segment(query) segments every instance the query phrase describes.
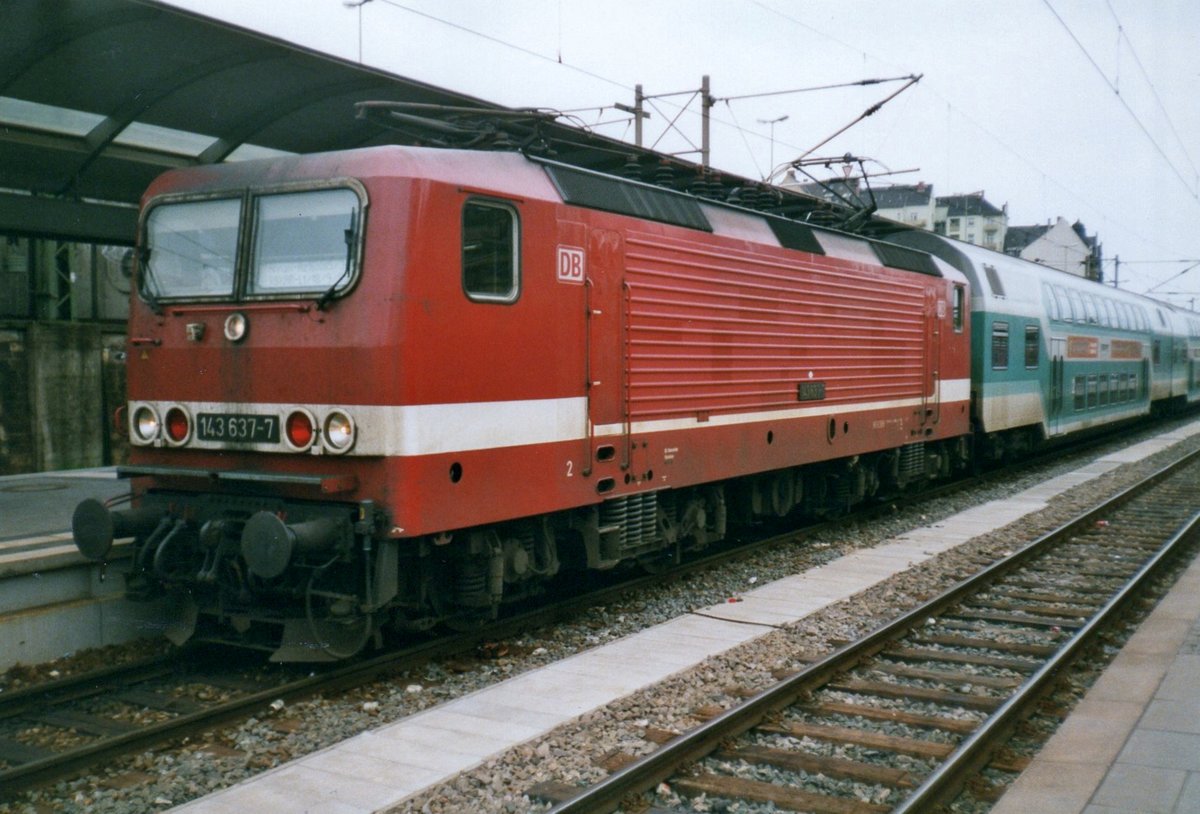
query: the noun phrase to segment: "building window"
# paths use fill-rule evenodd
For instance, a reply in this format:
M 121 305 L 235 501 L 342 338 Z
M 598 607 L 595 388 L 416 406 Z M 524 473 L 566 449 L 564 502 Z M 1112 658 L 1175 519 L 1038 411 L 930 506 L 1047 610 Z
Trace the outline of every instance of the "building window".
M 1009 330 L 1008 322 L 994 322 L 992 336 L 992 369 L 999 370 L 1004 370 L 1008 368 Z
M 1030 325 L 1025 327 L 1025 365 L 1026 369 L 1034 369 L 1038 368 L 1040 360 L 1040 327 L 1035 325 Z
M 462 282 L 465 293 L 471 300 L 497 302 L 515 302 L 519 293 L 519 267 L 518 260 L 519 226 L 516 211 L 507 205 L 486 201 L 469 201 L 463 208 Z

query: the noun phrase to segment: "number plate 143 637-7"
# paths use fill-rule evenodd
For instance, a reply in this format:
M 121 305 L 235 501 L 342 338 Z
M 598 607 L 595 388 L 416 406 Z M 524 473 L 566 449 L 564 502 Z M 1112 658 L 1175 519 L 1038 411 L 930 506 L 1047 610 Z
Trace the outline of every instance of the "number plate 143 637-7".
M 279 421 L 277 416 L 219 413 L 198 413 L 196 417 L 196 429 L 198 440 L 205 441 L 251 443 L 278 443 L 280 439 Z

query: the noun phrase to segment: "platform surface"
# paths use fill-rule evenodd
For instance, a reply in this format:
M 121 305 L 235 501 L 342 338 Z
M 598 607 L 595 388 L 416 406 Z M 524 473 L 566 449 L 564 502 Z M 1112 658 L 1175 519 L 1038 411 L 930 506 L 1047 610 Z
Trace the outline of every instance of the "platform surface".
M 88 497 L 103 501 L 130 493 L 130 481 L 117 479 L 114 466 L 101 468 L 0 476 L 0 542 L 41 537 L 69 532 L 72 515 L 77 504 Z

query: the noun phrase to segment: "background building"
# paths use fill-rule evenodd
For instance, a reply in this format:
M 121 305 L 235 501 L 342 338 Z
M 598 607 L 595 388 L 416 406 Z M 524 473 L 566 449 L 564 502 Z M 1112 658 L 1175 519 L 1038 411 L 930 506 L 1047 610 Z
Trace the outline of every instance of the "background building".
M 1081 221 L 1070 224 L 1060 215 L 1055 222 L 1042 225 L 1009 227 L 1004 246 L 1004 253 L 1097 281 L 1103 281 L 1101 245 L 1095 235 L 1089 236 Z
M 1003 251 L 1007 229 L 1007 205 L 998 208 L 986 200 L 983 191 L 966 194 L 958 194 L 937 198 L 934 231 L 952 238 L 997 251 Z
M 923 182 L 913 185 L 899 185 L 875 189 L 875 199 L 878 207 L 877 215 L 920 229 L 932 230 L 936 219 L 936 209 L 932 186 Z

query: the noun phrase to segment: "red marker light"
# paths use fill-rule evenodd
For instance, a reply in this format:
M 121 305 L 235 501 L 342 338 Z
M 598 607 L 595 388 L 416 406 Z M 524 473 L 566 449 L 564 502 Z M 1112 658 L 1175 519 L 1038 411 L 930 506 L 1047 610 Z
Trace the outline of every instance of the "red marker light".
M 314 437 L 314 426 L 311 417 L 304 412 L 296 411 L 288 416 L 285 423 L 287 437 L 292 446 L 301 450 L 306 449 L 312 444 Z
M 165 427 L 168 438 L 175 443 L 181 443 L 185 441 L 190 433 L 189 421 L 186 413 L 180 407 L 173 407 L 167 412 L 166 417 Z

